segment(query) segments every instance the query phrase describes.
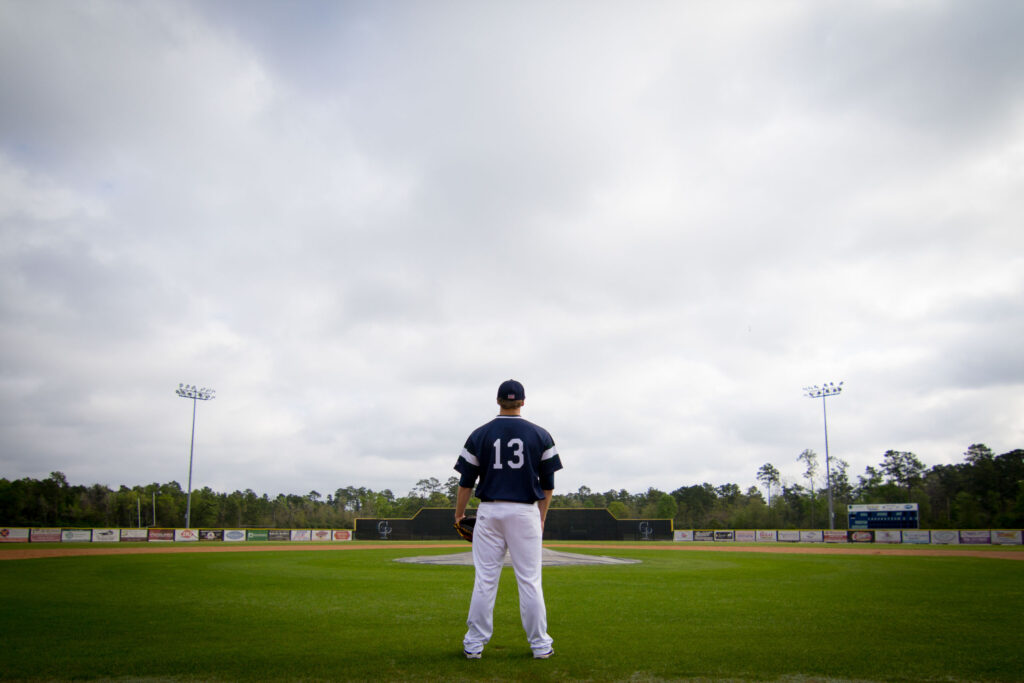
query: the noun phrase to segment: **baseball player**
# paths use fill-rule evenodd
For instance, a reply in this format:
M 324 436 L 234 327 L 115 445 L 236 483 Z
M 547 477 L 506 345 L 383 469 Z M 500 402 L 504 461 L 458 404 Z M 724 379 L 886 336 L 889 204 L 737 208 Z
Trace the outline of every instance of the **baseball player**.
M 493 633 L 493 610 L 506 549 L 510 555 L 518 586 L 522 624 L 535 658 L 548 658 L 553 654 L 552 639 L 547 632 L 546 608 L 542 588 L 542 540 L 543 526 L 554 488 L 554 473 L 563 467 L 553 440 L 548 431 L 520 417 L 525 395 L 523 384 L 508 379 L 499 386 L 497 398 L 500 410 L 496 418 L 473 431 L 467 440 L 454 468 L 461 474 L 455 512 L 456 524 L 465 517 L 465 510 L 477 479 L 476 495 L 480 500 L 472 542 L 475 580 L 464 639 L 464 654 L 469 659 L 478 659 Z

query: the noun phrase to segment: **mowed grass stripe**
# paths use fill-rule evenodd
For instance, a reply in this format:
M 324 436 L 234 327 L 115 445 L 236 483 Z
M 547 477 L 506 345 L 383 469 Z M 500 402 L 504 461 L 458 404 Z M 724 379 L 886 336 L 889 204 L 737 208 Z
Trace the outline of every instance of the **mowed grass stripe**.
M 495 636 L 481 661 L 465 661 L 459 651 L 473 578 L 472 568 L 398 564 L 394 557 L 452 552 L 448 549 L 368 549 L 357 553 L 279 552 L 110 556 L 0 562 L 0 584 L 4 603 L 0 623 L 4 653 L 3 679 L 152 678 L 243 680 L 651 680 L 706 677 L 770 680 L 791 676 L 870 680 L 1023 680 L 1020 615 L 1024 606 L 1024 564 L 1017 561 L 953 557 L 827 556 L 580 548 L 577 552 L 641 558 L 641 565 L 553 567 L 544 570 L 550 628 L 557 654 L 549 661 L 532 661 L 519 622 L 516 588 L 511 570 L 505 570 L 495 615 Z

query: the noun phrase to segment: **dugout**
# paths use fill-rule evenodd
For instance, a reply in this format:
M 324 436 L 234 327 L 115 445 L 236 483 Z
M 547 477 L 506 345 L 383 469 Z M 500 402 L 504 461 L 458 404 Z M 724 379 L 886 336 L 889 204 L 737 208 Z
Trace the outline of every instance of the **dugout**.
M 544 540 L 610 541 L 615 540 L 636 541 L 673 540 L 672 519 L 640 519 L 616 520 L 606 508 L 550 508 L 545 525 Z M 355 521 L 354 540 L 462 540 L 453 527 L 454 508 L 422 508 L 411 518 L 360 518 Z M 474 515 L 476 510 L 467 510 L 467 514 Z

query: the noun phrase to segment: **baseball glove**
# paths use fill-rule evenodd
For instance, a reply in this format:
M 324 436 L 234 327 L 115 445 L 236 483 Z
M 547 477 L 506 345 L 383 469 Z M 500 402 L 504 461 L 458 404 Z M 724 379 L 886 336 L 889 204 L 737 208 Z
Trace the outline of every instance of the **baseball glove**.
M 476 517 L 465 517 L 458 522 L 454 524 L 455 529 L 462 538 L 471 543 L 473 540 L 474 527 L 476 522 Z

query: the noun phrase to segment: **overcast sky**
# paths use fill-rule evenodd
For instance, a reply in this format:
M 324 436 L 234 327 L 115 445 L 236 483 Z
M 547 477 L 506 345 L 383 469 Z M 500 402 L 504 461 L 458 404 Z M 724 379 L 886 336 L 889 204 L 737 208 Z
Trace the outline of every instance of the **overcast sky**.
M 1024 446 L 1024 2 L 956 2 L 446 2 L 0 1 L 0 478 L 44 478 L 57 469 L 73 484 L 187 483 L 193 403 L 174 394 L 180 382 L 216 388 L 216 400 L 198 404 L 193 485 L 226 492 L 325 494 L 352 484 L 406 495 L 421 478 L 447 479 L 469 431 L 494 416 L 496 386 L 511 376 L 526 384 L 526 416 L 552 431 L 565 466 L 556 489 L 670 490 L 699 483 L 755 485 L 757 469 L 772 462 L 787 482 L 802 483 L 801 450 L 825 451 L 822 400 L 804 397 L 803 386 L 844 380 L 843 394 L 828 400 L 829 453 L 848 462 L 852 482 L 889 449 L 912 451 L 927 465 L 961 462 L 968 445 L 981 442 L 1000 453 Z

